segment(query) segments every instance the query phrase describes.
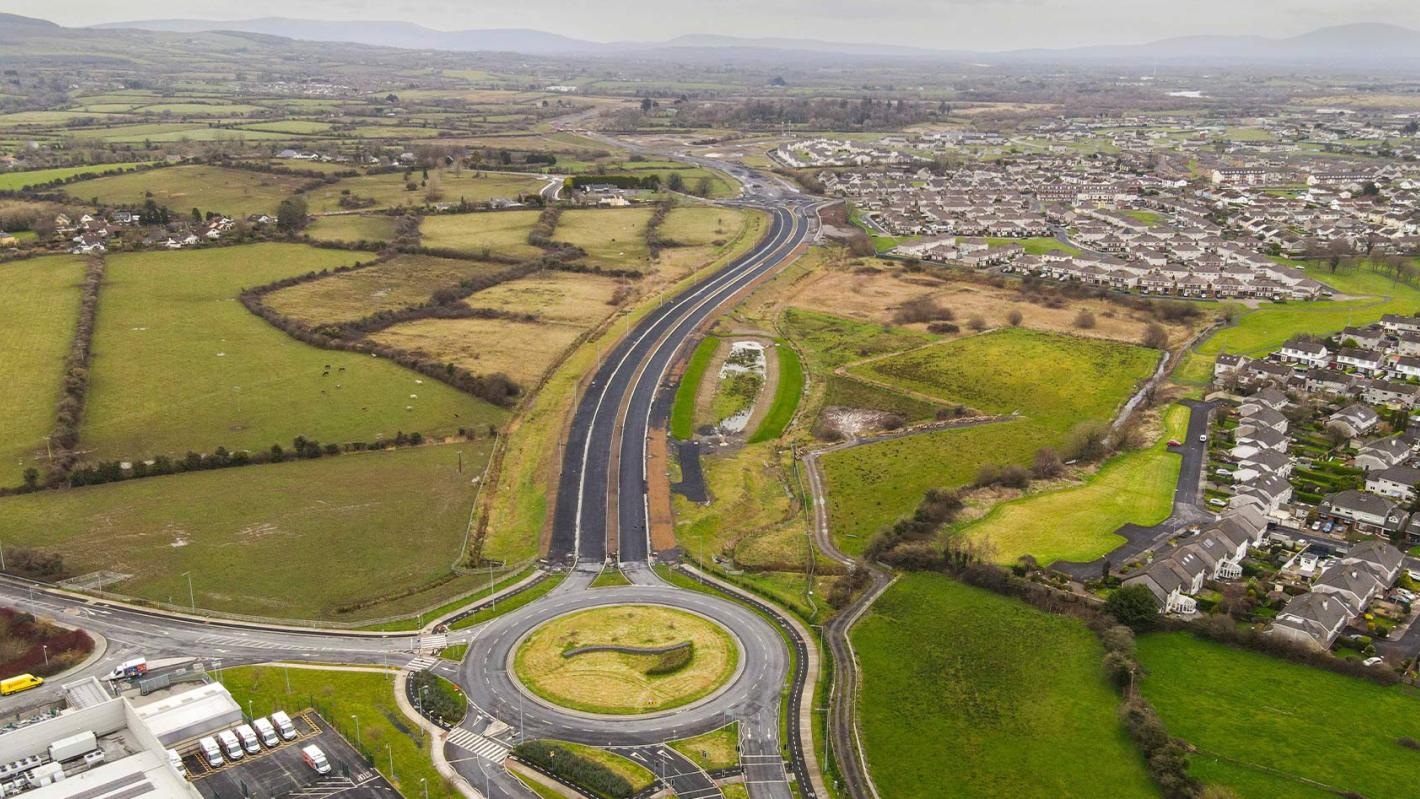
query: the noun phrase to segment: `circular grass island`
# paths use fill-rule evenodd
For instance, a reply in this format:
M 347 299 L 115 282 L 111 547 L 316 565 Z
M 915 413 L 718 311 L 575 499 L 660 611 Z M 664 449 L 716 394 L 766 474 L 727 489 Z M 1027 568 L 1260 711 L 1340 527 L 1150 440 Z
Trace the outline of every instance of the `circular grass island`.
M 653 713 L 687 705 L 715 693 L 732 679 L 739 663 L 740 650 L 733 636 L 721 625 L 701 615 L 662 605 L 612 605 L 579 611 L 549 621 L 531 631 L 517 646 L 513 659 L 514 673 L 525 688 L 545 701 L 571 710 L 608 715 L 631 715 Z

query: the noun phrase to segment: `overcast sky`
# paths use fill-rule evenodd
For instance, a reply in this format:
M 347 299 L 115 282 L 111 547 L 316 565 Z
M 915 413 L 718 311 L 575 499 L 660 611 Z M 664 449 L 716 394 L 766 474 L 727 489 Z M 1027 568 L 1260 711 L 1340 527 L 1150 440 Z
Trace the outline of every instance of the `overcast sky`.
M 129 20 L 179 17 L 220 20 L 275 16 L 321 19 L 405 20 L 444 30 L 468 28 L 531 28 L 600 41 L 664 39 L 690 32 L 907 44 L 939 48 L 1002 49 L 1144 42 L 1178 35 L 1244 33 L 1279 36 L 1303 33 L 1322 26 L 1361 21 L 1388 22 L 1420 29 L 1420 3 L 1415 0 L 517 0 L 245 0 L 239 3 L 217 0 L 0 0 L 0 10 L 49 19 L 70 26 Z

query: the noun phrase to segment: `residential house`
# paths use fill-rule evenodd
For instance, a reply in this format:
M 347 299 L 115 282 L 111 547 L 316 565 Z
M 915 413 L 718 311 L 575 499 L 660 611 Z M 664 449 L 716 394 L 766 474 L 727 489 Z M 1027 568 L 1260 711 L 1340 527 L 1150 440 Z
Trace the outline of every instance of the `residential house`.
M 1268 628 L 1267 633 L 1288 640 L 1308 645 L 1324 651 L 1329 650 L 1355 612 L 1339 598 L 1331 594 L 1314 592 L 1300 595 L 1288 601 Z
M 1408 515 L 1392 501 L 1378 495 L 1354 489 L 1349 489 L 1324 496 L 1320 505 L 1321 512 L 1344 522 L 1352 523 L 1359 532 L 1386 535 L 1403 529 Z
M 1330 353 L 1325 346 L 1317 341 L 1295 337 L 1283 344 L 1280 353 L 1281 357 L 1286 361 L 1315 368 L 1324 368 L 1330 363 Z
M 1336 426 L 1345 432 L 1349 437 L 1354 438 L 1370 432 L 1380 421 L 1380 416 L 1371 408 L 1361 403 L 1353 403 L 1328 417 L 1327 427 Z
M 1420 469 L 1402 465 L 1371 471 L 1367 474 L 1365 486 L 1366 491 L 1406 503 L 1413 501 L 1416 494 L 1416 485 L 1420 483 Z
M 1386 469 L 1400 464 L 1409 458 L 1411 453 L 1410 443 L 1400 435 L 1394 435 L 1369 442 L 1361 447 L 1355 460 L 1355 465 L 1367 472 L 1380 469 Z

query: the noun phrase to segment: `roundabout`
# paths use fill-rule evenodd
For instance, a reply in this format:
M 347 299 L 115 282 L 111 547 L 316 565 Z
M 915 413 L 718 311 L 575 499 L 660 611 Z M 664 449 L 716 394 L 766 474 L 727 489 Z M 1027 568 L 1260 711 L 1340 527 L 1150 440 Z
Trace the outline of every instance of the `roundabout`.
M 511 651 L 513 675 L 523 687 L 545 703 L 585 713 L 615 715 L 652 714 L 711 699 L 733 679 L 741 664 L 741 648 L 730 631 L 712 619 L 684 609 L 652 604 L 625 604 L 581 610 L 550 620 L 529 631 Z

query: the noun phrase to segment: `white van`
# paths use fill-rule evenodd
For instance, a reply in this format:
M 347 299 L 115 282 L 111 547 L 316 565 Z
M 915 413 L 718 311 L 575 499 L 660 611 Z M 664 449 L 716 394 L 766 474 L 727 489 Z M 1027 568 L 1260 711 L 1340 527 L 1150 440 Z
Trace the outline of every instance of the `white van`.
M 252 725 L 261 741 L 267 748 L 274 748 L 281 742 L 273 725 L 265 717 L 260 717 L 253 720 Z
M 302 748 L 302 754 L 304 762 L 319 774 L 324 775 L 330 773 L 331 768 L 322 750 L 317 746 L 313 744 Z
M 173 768 L 182 776 L 186 776 L 186 770 L 181 757 L 175 749 L 170 748 L 166 750 L 169 761 Z
M 261 746 L 256 734 L 252 727 L 248 724 L 241 724 L 235 728 L 235 732 L 246 752 L 250 754 L 259 754 L 261 751 Z
M 270 717 L 271 722 L 275 724 L 281 735 L 285 740 L 294 740 L 298 734 L 290 718 L 286 712 L 278 710 L 272 713 Z
M 214 737 L 209 736 L 199 739 L 199 747 L 203 757 L 209 766 L 213 768 L 217 768 L 222 766 L 224 761 L 221 750 L 218 745 L 217 741 Z
M 245 755 L 242 746 L 237 737 L 232 730 L 223 730 L 218 733 L 217 737 L 226 756 L 229 760 L 234 761 L 240 760 Z

